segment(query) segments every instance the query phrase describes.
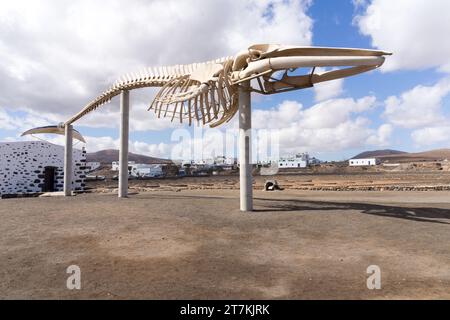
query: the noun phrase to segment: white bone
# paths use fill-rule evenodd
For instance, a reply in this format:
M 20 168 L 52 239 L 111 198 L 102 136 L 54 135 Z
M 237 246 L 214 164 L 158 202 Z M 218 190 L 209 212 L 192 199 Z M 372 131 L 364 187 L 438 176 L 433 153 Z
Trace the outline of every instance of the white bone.
M 353 49 L 343 48 L 299 47 L 264 44 L 251 46 L 248 50 L 242 51 L 234 57 L 227 57 L 209 61 L 205 63 L 197 63 L 167 67 L 149 68 L 141 71 L 137 74 L 127 74 L 119 78 L 113 86 L 87 105 L 77 114 L 68 120 L 65 125 L 71 124 L 116 96 L 123 90 L 131 90 L 144 87 L 162 87 L 151 106 L 160 117 L 162 108 L 165 108 L 167 114 L 175 118 L 177 111 L 181 122 L 187 102 L 190 124 L 192 113 L 196 115 L 196 120 L 202 119 L 203 123 L 209 122 L 212 127 L 231 120 L 237 111 L 237 90 L 239 82 L 259 78 L 268 94 L 276 93 L 283 90 L 291 90 L 304 88 L 319 82 L 327 81 L 351 76 L 378 68 L 383 64 L 388 53 L 376 50 Z M 283 81 L 269 81 L 267 75 L 277 70 L 288 70 L 302 67 L 351 67 L 345 69 L 328 71 L 322 74 L 314 74 L 302 76 L 292 76 L 283 77 Z M 214 113 L 213 118 L 219 116 L 218 119 L 211 119 L 211 109 Z M 209 97 L 210 101 L 206 107 L 205 102 Z M 181 103 L 179 112 L 176 110 Z

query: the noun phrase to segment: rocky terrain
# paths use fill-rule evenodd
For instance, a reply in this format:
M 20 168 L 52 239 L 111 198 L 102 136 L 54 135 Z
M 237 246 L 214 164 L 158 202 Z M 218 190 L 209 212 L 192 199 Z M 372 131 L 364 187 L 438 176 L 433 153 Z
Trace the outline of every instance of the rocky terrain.
M 347 162 L 325 163 L 304 169 L 282 169 L 272 175 L 266 174 L 273 170 L 265 168 L 259 169 L 254 169 L 254 190 L 263 190 L 266 180 L 277 180 L 281 188 L 286 190 L 339 191 L 441 191 L 450 190 L 450 160 L 450 148 L 418 153 L 408 153 L 395 150 L 379 150 L 366 152 L 357 156 L 375 156 L 383 161 L 380 165 L 372 167 L 349 167 Z M 217 172 L 213 175 L 198 177 L 188 177 L 178 178 L 173 175 L 164 179 L 130 180 L 130 192 L 167 191 L 198 190 L 239 190 L 239 174 L 236 170 Z M 110 164 L 105 164 L 98 171 L 91 174 L 107 177 L 104 181 L 91 181 L 87 183 L 88 192 L 95 193 L 117 193 L 117 181 L 113 179 L 117 172 L 112 172 Z M 131 155 L 129 160 L 144 163 L 155 163 L 155 161 L 171 161 L 147 157 L 149 159 L 137 158 L 146 156 Z M 100 159 L 99 155 L 108 154 L 106 163 L 115 156 L 114 150 L 97 153 L 96 160 Z
M 422 191 L 433 190 L 437 191 L 450 190 L 450 171 L 436 171 L 422 172 L 395 171 L 389 172 L 341 173 L 290 173 L 282 172 L 273 176 L 254 175 L 254 190 L 263 190 L 266 180 L 277 180 L 281 188 L 288 190 L 342 191 Z M 239 190 L 239 176 L 235 174 L 224 176 L 190 177 L 142 180 L 130 180 L 130 192 L 167 191 L 196 190 Z M 87 183 L 89 192 L 100 193 L 112 193 L 117 192 L 117 181 L 108 178 L 104 181 L 92 181 Z

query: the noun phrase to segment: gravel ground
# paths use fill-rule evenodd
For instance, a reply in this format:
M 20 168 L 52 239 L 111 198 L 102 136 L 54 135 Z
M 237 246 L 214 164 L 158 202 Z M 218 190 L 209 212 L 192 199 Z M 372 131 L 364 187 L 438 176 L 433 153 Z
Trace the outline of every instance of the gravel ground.
M 338 174 L 332 173 L 311 173 L 301 171 L 294 173 L 284 173 L 272 176 L 254 175 L 254 188 L 262 191 L 266 180 L 277 180 L 281 187 L 287 190 L 308 191 L 428 191 L 450 191 L 450 173 L 441 171 L 417 172 L 375 172 Z M 239 175 L 231 175 L 203 177 L 190 177 L 166 179 L 130 180 L 130 189 L 135 192 L 189 190 L 239 190 Z M 111 179 L 103 181 L 88 181 L 87 186 L 91 192 L 105 193 L 117 192 L 118 182 Z
M 0 200 L 0 298 L 51 299 L 131 299 L 320 299 L 450 299 L 450 192 L 340 192 L 288 191 L 272 193 L 255 192 L 255 213 L 238 212 L 238 192 L 234 190 L 198 190 L 177 192 L 156 192 L 131 195 L 129 199 L 118 199 L 112 194 L 88 194 L 66 199 L 61 197 Z M 82 290 L 69 291 L 66 287 L 66 267 L 77 264 L 81 269 Z M 378 265 L 381 269 L 382 290 L 367 290 L 368 265 Z

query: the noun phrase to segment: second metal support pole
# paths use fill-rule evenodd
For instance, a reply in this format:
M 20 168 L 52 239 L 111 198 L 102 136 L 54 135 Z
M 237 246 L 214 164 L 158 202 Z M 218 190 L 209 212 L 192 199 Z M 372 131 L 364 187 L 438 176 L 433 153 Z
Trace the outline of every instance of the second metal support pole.
M 252 126 L 251 119 L 251 99 L 250 82 L 243 82 L 239 88 L 239 146 L 240 168 L 240 210 L 246 212 L 253 211 L 253 189 L 252 166 L 251 150 L 252 146 L 251 141 L 251 130 Z
M 118 198 L 124 198 L 128 197 L 128 161 L 129 139 L 129 90 L 125 90 L 121 92 L 120 101 L 120 112 L 121 116 L 120 131 L 120 139 L 119 162 L 119 181 Z

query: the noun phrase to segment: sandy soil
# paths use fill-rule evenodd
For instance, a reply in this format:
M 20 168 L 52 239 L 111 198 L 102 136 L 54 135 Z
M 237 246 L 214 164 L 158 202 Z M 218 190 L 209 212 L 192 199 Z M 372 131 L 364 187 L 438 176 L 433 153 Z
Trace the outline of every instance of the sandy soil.
M 450 172 L 433 171 L 427 172 L 379 172 L 332 174 L 305 173 L 299 172 L 290 174 L 280 174 L 272 176 L 266 176 L 254 175 L 254 188 L 262 191 L 266 180 L 277 180 L 281 187 L 290 190 L 302 190 L 349 191 L 410 191 L 443 190 L 450 191 Z M 136 192 L 156 191 L 203 190 L 239 190 L 239 175 L 233 175 L 202 177 L 191 177 L 164 179 L 134 180 L 130 181 L 130 189 Z M 108 193 L 117 192 L 117 181 L 109 179 L 105 181 L 93 181 L 87 183 L 87 187 L 93 192 Z
M 137 298 L 160 299 L 351 299 L 450 298 L 450 192 L 320 192 L 286 191 L 275 193 L 255 192 L 256 211 L 249 214 L 238 212 L 238 192 L 223 190 L 203 190 L 201 191 L 157 192 L 132 195 L 129 199 L 117 199 L 114 195 L 89 194 L 68 198 L 43 198 L 0 200 L 0 298 L 59 298 L 120 299 Z M 66 288 L 66 268 L 73 264 L 80 266 L 82 274 L 82 290 L 72 292 Z M 379 265 L 382 272 L 382 289 L 370 291 L 366 286 L 368 265 Z

